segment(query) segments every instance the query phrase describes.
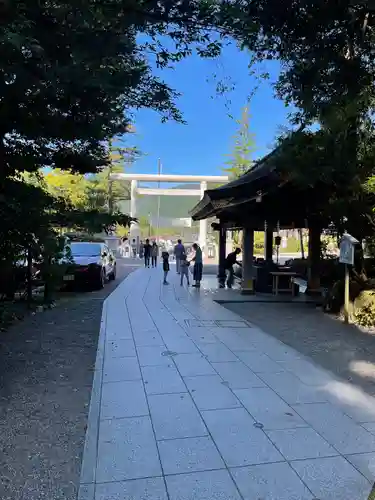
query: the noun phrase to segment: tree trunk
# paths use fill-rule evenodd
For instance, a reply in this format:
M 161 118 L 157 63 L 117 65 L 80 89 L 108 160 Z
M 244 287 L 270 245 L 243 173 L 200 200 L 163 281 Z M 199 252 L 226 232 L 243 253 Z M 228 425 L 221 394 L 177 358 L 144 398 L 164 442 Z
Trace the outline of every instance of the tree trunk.
M 27 263 L 26 282 L 27 300 L 27 304 L 29 308 L 30 307 L 32 300 L 32 252 L 30 244 L 27 249 Z
M 44 303 L 46 304 L 50 303 L 51 299 L 51 257 L 49 256 L 45 258 L 45 267 L 44 280 L 45 284 L 44 289 Z
M 309 271 L 308 280 L 309 288 L 315 291 L 320 288 L 320 268 L 321 246 L 321 225 L 316 221 L 309 221 L 309 242 L 308 246 L 309 250 Z

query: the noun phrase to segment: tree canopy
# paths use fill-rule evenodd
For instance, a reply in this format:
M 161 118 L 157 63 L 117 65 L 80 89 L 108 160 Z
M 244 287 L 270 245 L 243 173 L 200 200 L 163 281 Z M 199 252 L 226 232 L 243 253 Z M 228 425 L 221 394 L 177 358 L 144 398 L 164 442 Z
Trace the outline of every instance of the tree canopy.
M 337 3 L 320 0 L 312 2 L 288 0 L 282 3 L 272 0 L 260 0 L 256 2 L 248 2 L 249 6 L 245 20 L 252 29 L 247 31 L 244 42 L 254 53 L 256 59 L 277 59 L 283 64 L 277 88 L 280 96 L 288 103 L 292 102 L 302 111 L 304 119 L 323 120 L 334 111 L 353 113 L 367 109 L 370 103 L 368 99 L 373 92 L 374 60 L 374 50 L 373 15 L 366 2 L 358 0 L 344 0 Z
M 113 162 L 113 139 L 129 132 L 133 110 L 145 107 L 160 113 L 163 119 L 184 120 L 176 104 L 178 90 L 169 87 L 153 69 L 170 67 L 195 50 L 201 57 L 216 57 L 228 36 L 234 37 L 241 46 L 250 49 L 254 62 L 272 59 L 280 61 L 282 70 L 275 90 L 285 103 L 295 105 L 291 123 L 300 125 L 300 130 L 280 138 L 279 163 L 289 167 L 288 177 L 304 186 L 317 186 L 325 201 L 319 209 L 333 213 L 336 221 L 347 219 L 348 207 L 340 200 L 349 199 L 360 211 L 371 198 L 374 151 L 373 128 L 375 67 L 374 62 L 374 16 L 367 1 L 345 0 L 338 2 L 295 0 L 225 0 L 219 3 L 208 0 L 110 0 L 104 3 L 91 0 L 55 2 L 30 0 L 26 3 L 2 3 L 0 32 L 0 122 L 0 188 L 3 194 L 1 209 L 3 220 L 10 220 L 12 209 L 7 204 L 12 193 L 25 200 L 21 191 L 35 189 L 30 201 L 37 197 L 48 213 L 54 210 L 36 185 L 21 187 L 20 172 L 37 172 L 42 168 L 59 169 L 45 177 L 50 181 L 49 192 L 56 201 L 62 195 L 73 210 L 105 212 L 116 212 L 116 201 L 127 196 L 127 185 L 115 186 L 108 182 L 109 174 L 119 167 Z M 250 166 L 251 136 L 243 115 L 233 152 L 232 167 L 237 169 L 236 174 Z M 85 174 L 96 174 L 102 168 L 101 174 L 91 178 Z M 285 162 L 292 154 L 295 161 Z
M 99 2 L 88 0 L 57 2 L 31 0 L 25 3 L 4 3 L 2 9 L 0 69 L 1 69 L 0 92 L 2 103 L 0 107 L 0 159 L 3 167 L 1 176 L 12 175 L 18 171 L 34 171 L 41 167 L 69 168 L 78 173 L 91 173 L 108 162 L 107 142 L 116 136 L 126 133 L 129 126 L 129 114 L 132 109 L 146 107 L 160 112 L 164 118 L 183 119 L 174 102 L 177 93 L 155 75 L 152 69 L 153 58 L 159 67 L 165 67 L 190 54 L 194 46 L 202 57 L 217 55 L 220 49 L 220 38 L 210 32 L 215 27 L 229 32 L 226 19 L 220 10 L 227 10 L 226 2 L 220 8 L 216 3 L 205 0 L 188 0 L 183 2 L 135 0 Z
M 292 125 L 296 125 L 300 128 L 279 138 L 276 160 L 285 177 L 291 180 L 301 187 L 315 189 L 317 202 L 315 215 L 330 219 L 340 231 L 351 228 L 355 234 L 368 235 L 374 229 L 373 220 L 374 203 L 372 192 L 375 154 L 374 147 L 374 83 L 375 76 L 374 11 L 369 2 L 350 0 L 338 2 L 290 0 L 281 3 L 274 0 L 260 0 L 256 2 L 245 2 L 243 22 L 248 28 L 237 35 L 252 52 L 255 63 L 271 59 L 281 62 L 281 71 L 276 86 L 277 95 L 288 105 L 293 105 L 295 110 L 291 114 Z
M 124 153 L 116 144 L 116 137 L 129 133 L 133 110 L 143 107 L 158 111 L 164 119 L 183 120 L 174 102 L 179 94 L 154 73 L 154 66 L 167 67 L 190 54 L 194 47 L 202 57 L 217 56 L 221 45 L 220 36 L 231 29 L 222 11 L 227 9 L 226 3 L 221 7 L 207 0 L 188 0 L 183 2 L 134 0 L 101 2 L 86 0 L 55 2 L 31 0 L 27 2 L 5 2 L 1 3 L 0 46 L 0 163 L 0 200 L 1 230 L 0 261 L 15 258 L 18 250 L 32 241 L 42 244 L 56 235 L 56 230 L 61 227 L 108 228 L 113 220 L 127 224 L 130 218 L 118 213 L 117 201 L 127 197 L 127 185 L 109 183 L 110 172 L 123 170 L 117 163 Z M 54 169 L 45 174 L 43 186 L 40 180 L 40 169 Z M 126 153 L 134 157 L 138 152 L 127 148 Z M 211 28 L 218 28 L 214 34 Z

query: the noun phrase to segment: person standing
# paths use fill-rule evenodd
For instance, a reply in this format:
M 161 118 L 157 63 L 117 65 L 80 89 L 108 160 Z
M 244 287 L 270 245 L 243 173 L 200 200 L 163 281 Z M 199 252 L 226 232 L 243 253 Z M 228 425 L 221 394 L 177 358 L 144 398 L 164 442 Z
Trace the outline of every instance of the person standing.
M 203 259 L 201 247 L 196 243 L 193 244 L 193 249 L 195 253 L 194 257 L 190 260 L 194 262 L 193 275 L 193 279 L 195 280 L 195 284 L 192 285 L 193 287 L 200 288 L 200 283 L 202 279 L 203 269 Z
M 189 280 L 189 262 L 188 262 L 186 254 L 182 254 L 180 262 L 180 266 L 181 278 L 180 285 L 183 286 L 183 281 L 185 275 L 187 283 L 188 287 L 190 285 Z
M 226 258 L 224 264 L 224 268 L 227 274 L 227 287 L 231 289 L 234 281 L 234 271 L 233 267 L 235 263 L 236 264 L 241 265 L 241 263 L 237 261 L 237 256 L 241 253 L 241 249 L 240 248 L 236 248 L 233 252 L 229 253 Z
M 149 240 L 150 239 L 146 239 L 145 243 L 143 247 L 144 257 L 145 267 L 150 267 L 151 248 L 151 246 Z
M 139 258 L 142 259 L 144 255 L 144 245 L 142 240 L 140 240 L 139 251 Z
M 169 252 L 165 251 L 162 252 L 163 268 L 164 276 L 163 283 L 164 285 L 168 285 L 167 278 L 170 267 L 169 264 Z
M 185 255 L 185 248 L 183 244 L 181 239 L 178 239 L 178 241 L 174 248 L 174 254 L 176 261 L 176 270 L 179 275 L 180 273 L 180 265 L 181 257 L 184 253 Z
M 157 267 L 157 263 L 158 251 L 158 246 L 155 241 L 154 241 L 151 248 L 151 252 L 152 268 Z
M 132 252 L 133 258 L 136 258 L 137 254 L 137 244 L 135 239 L 133 239 L 131 245 Z

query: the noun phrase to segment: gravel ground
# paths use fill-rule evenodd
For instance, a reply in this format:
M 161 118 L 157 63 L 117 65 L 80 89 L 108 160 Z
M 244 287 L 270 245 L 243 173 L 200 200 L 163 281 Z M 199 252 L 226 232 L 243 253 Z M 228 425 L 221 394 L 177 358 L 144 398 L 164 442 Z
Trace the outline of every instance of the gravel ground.
M 266 332 L 310 358 L 319 365 L 341 377 L 359 386 L 371 395 L 375 395 L 375 336 L 373 332 L 362 330 L 353 325 L 345 325 L 335 318 L 323 313 L 312 305 L 297 304 L 248 302 L 246 303 L 228 303 L 222 305 L 245 319 L 256 324 Z
M 76 500 L 90 397 L 102 306 L 102 302 L 127 275 L 138 266 L 139 262 L 128 260 L 118 260 L 117 281 L 108 283 L 103 291 L 65 294 L 55 309 L 31 316 L 0 335 L 0 500 Z

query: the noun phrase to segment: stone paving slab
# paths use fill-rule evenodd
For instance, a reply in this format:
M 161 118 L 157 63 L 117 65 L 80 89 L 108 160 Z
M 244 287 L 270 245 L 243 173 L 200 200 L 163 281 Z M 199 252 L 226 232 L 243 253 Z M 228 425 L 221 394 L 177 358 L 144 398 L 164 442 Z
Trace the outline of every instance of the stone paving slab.
M 169 286 L 162 286 L 160 269 L 141 269 L 123 282 L 107 300 L 104 306 L 82 471 L 79 500 L 252 500 L 261 498 L 267 500 L 367 500 L 375 477 L 375 401 L 356 388 L 314 365 L 310 360 L 213 301 L 208 292 L 180 286 L 172 271 Z

